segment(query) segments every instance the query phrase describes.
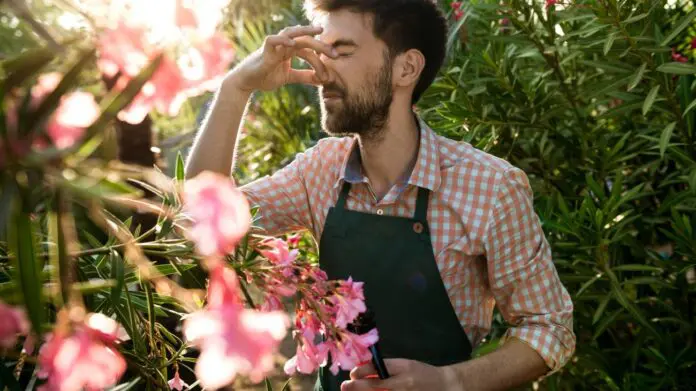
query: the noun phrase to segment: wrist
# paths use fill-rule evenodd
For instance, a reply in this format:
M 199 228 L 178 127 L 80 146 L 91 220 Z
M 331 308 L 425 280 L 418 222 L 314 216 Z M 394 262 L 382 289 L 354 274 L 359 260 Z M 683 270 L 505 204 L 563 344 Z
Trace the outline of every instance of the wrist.
M 439 367 L 441 373 L 441 377 L 443 381 L 445 391 L 464 391 L 464 385 L 462 381 L 462 363 L 458 364 L 450 365 Z
M 222 82 L 221 89 L 220 93 L 225 95 L 223 96 L 244 96 L 249 97 L 253 93 L 253 89 L 246 88 L 244 85 L 244 80 L 243 76 L 236 72 L 232 71 L 225 76 Z

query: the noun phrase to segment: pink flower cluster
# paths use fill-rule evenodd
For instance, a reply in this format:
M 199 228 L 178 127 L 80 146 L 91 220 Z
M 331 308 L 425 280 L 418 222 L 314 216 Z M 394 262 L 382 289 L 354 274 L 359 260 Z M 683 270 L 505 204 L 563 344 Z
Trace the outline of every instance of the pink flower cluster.
M 211 271 L 208 292 L 208 303 L 206 309 L 189 315 L 184 322 L 184 335 L 189 342 L 201 350 L 196 366 L 196 374 L 202 386 L 213 389 L 222 387 L 232 382 L 238 374 L 246 374 L 252 382 L 259 382 L 274 366 L 274 355 L 280 342 L 286 334 L 289 323 L 286 313 L 280 311 L 264 312 L 244 308 L 238 294 L 238 283 L 236 273 L 222 264 Z
M 0 302 L 0 347 L 7 349 L 13 348 L 19 335 L 26 335 L 29 330 L 29 324 L 23 310 L 18 308 L 14 308 Z
M 457 21 L 461 20 L 461 19 L 464 15 L 464 11 L 461 9 L 462 3 L 461 1 L 453 1 L 450 5 L 453 11 L 454 19 Z
M 166 0 L 156 1 L 124 0 L 116 1 L 92 0 L 91 8 L 104 14 L 100 21 L 105 25 L 104 33 L 99 36 L 99 67 L 106 76 L 115 80 L 115 88 L 121 89 L 160 53 L 165 52 L 161 64 L 130 105 L 119 113 L 119 119 L 134 124 L 140 123 L 153 108 L 169 115 L 176 115 L 187 98 L 216 89 L 234 57 L 234 50 L 224 35 L 216 30 L 222 16 L 222 11 L 228 0 Z M 186 42 L 186 46 L 179 43 Z
M 126 370 L 126 362 L 119 352 L 115 348 L 115 344 L 118 338 L 120 328 L 116 322 L 102 314 L 90 314 L 84 323 L 80 323 L 72 325 L 72 332 L 55 332 L 47 336 L 47 340 L 40 350 L 38 360 L 39 367 L 38 378 L 46 379 L 46 383 L 39 387 L 38 391 L 76 391 L 80 390 L 93 391 L 102 390 L 108 387 L 115 385 Z

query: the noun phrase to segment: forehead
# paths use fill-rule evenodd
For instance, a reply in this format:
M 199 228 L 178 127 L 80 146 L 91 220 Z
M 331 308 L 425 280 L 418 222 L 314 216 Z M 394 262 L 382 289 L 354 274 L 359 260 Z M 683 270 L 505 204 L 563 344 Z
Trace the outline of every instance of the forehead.
M 313 23 L 320 26 L 324 29 L 319 39 L 330 44 L 338 40 L 352 40 L 359 46 L 378 43 L 379 41 L 373 33 L 373 16 L 369 14 L 355 12 L 345 9 L 334 11 L 317 16 Z

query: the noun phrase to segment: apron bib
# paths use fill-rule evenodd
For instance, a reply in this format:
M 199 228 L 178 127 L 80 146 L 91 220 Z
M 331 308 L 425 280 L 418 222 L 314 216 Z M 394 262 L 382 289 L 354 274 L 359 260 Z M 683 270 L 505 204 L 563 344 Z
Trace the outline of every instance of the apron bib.
M 345 182 L 335 206 L 329 209 L 319 248 L 320 266 L 327 274 L 329 279 L 346 279 L 351 276 L 354 281 L 364 282 L 364 293 L 367 306 L 374 312 L 376 324 L 379 334 L 379 346 L 384 358 L 405 358 L 441 367 L 470 359 L 472 347 L 456 315 L 437 267 L 426 217 L 429 194 L 429 189 L 418 188 L 415 216 L 411 218 L 378 215 L 348 210 L 344 207 L 352 184 Z M 340 391 L 341 382 L 349 379 L 349 371 L 340 371 L 337 376 L 330 373 L 330 363 L 319 370 L 315 391 Z

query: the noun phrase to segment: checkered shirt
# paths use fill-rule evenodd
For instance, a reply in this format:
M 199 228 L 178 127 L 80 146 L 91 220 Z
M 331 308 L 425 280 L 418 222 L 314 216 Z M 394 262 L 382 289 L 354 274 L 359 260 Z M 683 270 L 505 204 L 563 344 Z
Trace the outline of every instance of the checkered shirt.
M 303 153 L 298 154 L 292 162 L 272 175 L 261 178 L 241 187 L 251 204 L 260 206 L 260 225 L 270 236 L 292 231 L 308 229 L 317 241 L 321 237 L 328 211 L 336 203 L 344 180 L 353 183 L 345 205 L 350 210 L 409 218 L 414 215 L 418 186 L 431 190 L 427 216 L 437 265 L 454 309 L 473 346 L 479 346 L 491 329 L 493 310 L 496 305 L 510 326 L 503 340 L 514 337 L 527 343 L 539 353 L 554 373 L 568 361 L 575 349 L 575 336 L 572 329 L 573 304 L 567 291 L 560 281 L 552 260 L 551 251 L 533 207 L 533 195 L 525 173 L 503 160 L 476 149 L 469 144 L 451 140 L 436 134 L 421 120 L 419 152 L 410 176 L 396 185 L 380 200 L 375 199 L 368 180 L 361 172 L 359 154 L 355 137 L 324 138 Z

